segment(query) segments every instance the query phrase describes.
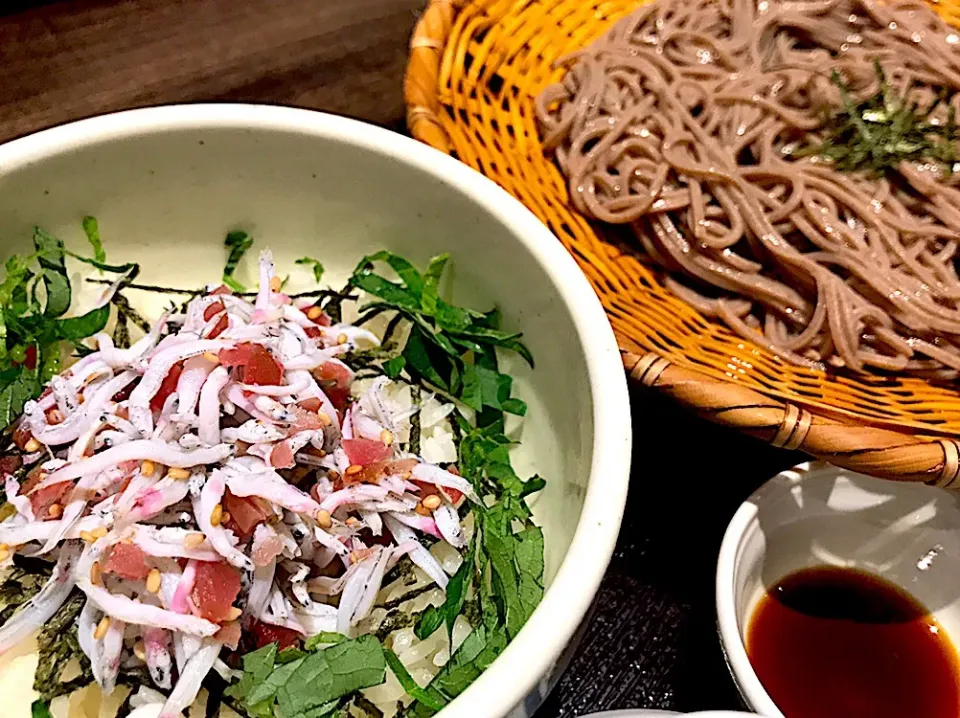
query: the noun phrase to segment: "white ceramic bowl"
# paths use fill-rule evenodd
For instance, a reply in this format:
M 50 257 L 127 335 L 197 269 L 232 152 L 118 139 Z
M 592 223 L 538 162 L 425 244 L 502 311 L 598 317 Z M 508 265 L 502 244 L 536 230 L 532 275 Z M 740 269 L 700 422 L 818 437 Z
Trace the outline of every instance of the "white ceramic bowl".
M 766 692 L 749 662 L 744 640 L 750 617 L 766 589 L 794 570 L 821 565 L 841 566 L 869 571 L 899 585 L 929 608 L 956 645 L 960 628 L 960 494 L 914 484 L 880 481 L 818 462 L 808 462 L 777 475 L 743 503 L 728 526 L 720 551 L 716 582 L 718 625 L 725 656 L 738 688 L 752 710 L 770 718 L 782 718 L 782 714 Z
M 85 214 L 97 215 L 110 262 L 140 261 L 143 279 L 192 288 L 218 279 L 224 261 L 223 236 L 230 228 L 245 228 L 264 246 L 273 247 L 280 271 L 290 271 L 294 285 L 308 281 L 309 273 L 292 262 L 303 255 L 318 257 L 327 267 L 326 281 L 338 286 L 364 254 L 387 247 L 423 264 L 433 255 L 448 251 L 453 257 L 455 299 L 479 307 L 501 306 L 506 326 L 521 330 L 538 363 L 534 372 L 512 362 L 518 394 L 530 404 L 514 464 L 524 476 L 537 471 L 548 480 L 547 488 L 533 500 L 535 517 L 545 529 L 548 591 L 524 630 L 482 677 L 442 713 L 444 718 L 495 718 L 530 715 L 552 685 L 563 653 L 591 604 L 616 540 L 628 485 L 631 429 L 626 382 L 614 336 L 594 292 L 562 245 L 527 209 L 487 179 L 453 159 L 397 134 L 339 117 L 295 109 L 237 105 L 191 105 L 122 112 L 55 128 L 0 146 L 0 255 L 28 243 L 33 224 L 40 224 L 75 248 L 86 250 L 79 222 Z M 13 708 L 9 697 L 23 692 L 16 671 L 0 669 L 0 694 L 5 696 L 4 718 L 30 714 L 22 704 Z M 254 255 L 239 272 L 242 280 L 253 280 Z

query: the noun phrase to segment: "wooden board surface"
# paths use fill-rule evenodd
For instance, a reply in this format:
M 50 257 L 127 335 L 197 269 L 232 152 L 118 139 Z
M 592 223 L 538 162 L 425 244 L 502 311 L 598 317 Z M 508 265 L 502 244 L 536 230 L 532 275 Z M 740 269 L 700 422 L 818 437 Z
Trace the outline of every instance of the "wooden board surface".
M 176 102 L 223 101 L 267 102 L 314 108 L 355 116 L 392 127 L 402 126 L 401 80 L 406 56 L 406 42 L 423 0 L 143 0 L 123 2 L 86 1 L 46 4 L 0 20 L 0 141 L 63 122 L 113 110 Z

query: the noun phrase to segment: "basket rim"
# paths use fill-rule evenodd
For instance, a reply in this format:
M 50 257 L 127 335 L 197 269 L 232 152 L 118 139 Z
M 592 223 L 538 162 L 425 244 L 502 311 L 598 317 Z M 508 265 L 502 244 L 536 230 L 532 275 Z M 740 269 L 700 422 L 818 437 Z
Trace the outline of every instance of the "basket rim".
M 403 78 L 403 93 L 406 110 L 406 126 L 414 138 L 448 154 L 451 154 L 452 144 L 448 134 L 439 119 L 440 104 L 437 81 L 444 52 L 453 28 L 453 21 L 465 0 L 427 0 L 427 5 L 415 26 L 409 42 L 409 54 Z
M 844 434 L 845 429 L 856 431 L 868 427 L 875 438 L 869 442 L 874 449 L 888 449 L 899 446 L 934 447 L 938 460 L 936 467 L 928 466 L 925 480 L 935 482 L 952 473 L 952 450 L 944 447 L 956 445 L 960 432 L 941 430 L 935 425 L 912 421 L 891 420 L 865 415 L 849 409 L 769 390 L 748 388 L 716 374 L 704 371 L 693 362 L 674 357 L 665 365 L 684 369 L 686 380 L 698 383 L 702 390 L 723 391 L 741 396 L 763 397 L 767 406 L 777 405 L 782 417 L 798 409 L 819 421 L 821 426 L 830 427 L 834 433 Z M 404 94 L 408 129 L 413 137 L 448 154 L 453 154 L 453 142 L 442 121 L 441 87 L 439 81 L 447 47 L 455 28 L 457 15 L 467 4 L 466 0 L 430 0 L 415 27 L 410 42 L 410 52 L 404 76 Z M 659 359 L 655 354 L 641 356 L 631 344 L 631 340 L 615 330 L 625 367 L 635 381 L 637 363 Z M 716 420 L 716 396 L 706 399 L 668 391 L 678 401 L 716 423 L 731 423 Z M 867 464 L 856 463 L 857 470 L 870 474 L 899 479 L 907 478 L 901 467 L 892 470 L 885 459 Z M 823 454 L 824 446 L 809 446 L 802 442 L 797 448 L 842 465 L 843 458 Z M 743 431 L 756 434 L 755 427 L 733 424 Z M 653 388 L 664 389 L 656 380 L 647 384 Z M 908 471 L 914 481 L 918 479 L 915 471 Z M 773 435 L 760 437 L 772 442 Z

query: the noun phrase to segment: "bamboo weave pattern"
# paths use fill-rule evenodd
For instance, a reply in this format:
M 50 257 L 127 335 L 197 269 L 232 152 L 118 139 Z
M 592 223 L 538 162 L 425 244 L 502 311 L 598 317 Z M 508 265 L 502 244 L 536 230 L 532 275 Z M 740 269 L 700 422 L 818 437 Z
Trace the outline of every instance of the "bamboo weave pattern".
M 825 373 L 790 365 L 705 317 L 662 287 L 662 274 L 629 239 L 621 238 L 614 229 L 589 222 L 571 207 L 564 178 L 540 145 L 533 101 L 540 91 L 563 75 L 552 66 L 557 59 L 594 41 L 617 20 L 636 8 L 639 0 L 432 0 L 414 34 L 405 84 L 409 126 L 415 137 L 454 156 L 490 177 L 530 208 L 553 231 L 578 262 L 602 300 L 623 351 L 628 369 L 645 355 L 653 353 L 679 368 L 698 371 L 706 385 L 717 387 L 725 383 L 775 399 L 786 410 L 827 418 L 830 425 L 879 426 L 901 433 L 960 437 L 960 391 L 952 386 L 936 386 L 918 378 Z M 939 2 L 934 6 L 947 20 L 960 27 L 960 1 Z M 948 464 L 953 464 L 954 441 L 926 440 Z M 794 437 L 788 445 L 812 450 Z M 695 399 L 676 397 L 701 410 Z M 934 472 L 948 471 L 942 463 Z

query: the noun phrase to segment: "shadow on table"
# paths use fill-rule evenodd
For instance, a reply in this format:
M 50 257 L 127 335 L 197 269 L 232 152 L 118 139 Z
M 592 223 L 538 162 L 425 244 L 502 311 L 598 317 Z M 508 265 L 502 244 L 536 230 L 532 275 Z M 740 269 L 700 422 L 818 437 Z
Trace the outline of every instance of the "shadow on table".
M 772 448 L 749 437 L 706 423 L 664 397 L 639 386 L 631 391 L 635 433 L 631 491 L 616 551 L 598 594 L 595 614 L 576 656 L 537 718 L 570 718 L 595 711 L 643 707 L 685 711 L 739 708 L 739 699 L 725 667 L 716 632 L 714 604 L 714 564 L 726 525 L 741 502 L 770 476 L 804 459 L 801 455 Z

